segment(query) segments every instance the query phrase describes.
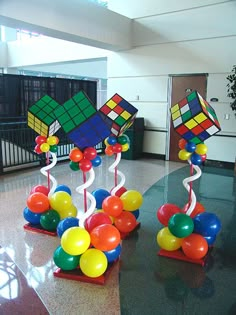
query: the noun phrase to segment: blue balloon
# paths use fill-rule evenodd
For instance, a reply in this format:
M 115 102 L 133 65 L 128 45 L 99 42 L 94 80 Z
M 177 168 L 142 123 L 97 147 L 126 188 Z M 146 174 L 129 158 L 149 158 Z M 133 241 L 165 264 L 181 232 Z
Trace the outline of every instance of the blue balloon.
M 198 153 L 193 153 L 190 158 L 190 159 L 192 163 L 192 164 L 196 165 L 200 165 L 202 164 L 202 160 L 201 155 L 197 154 Z
M 201 299 L 206 299 L 211 297 L 215 294 L 215 290 L 214 283 L 209 277 L 206 277 L 202 286 L 198 288 L 195 288 L 191 289 L 191 291 L 193 294 Z
M 216 235 L 211 235 L 209 236 L 203 236 L 207 242 L 209 246 L 213 245 L 216 239 Z
M 204 212 L 199 214 L 193 218 L 194 226 L 194 233 L 200 234 L 203 236 L 212 236 L 217 235 L 221 228 L 221 223 L 219 219 L 214 213 Z
M 57 235 L 61 238 L 63 233 L 68 229 L 72 227 L 79 226 L 79 219 L 74 217 L 68 217 L 60 221 L 58 225 L 57 226 Z
M 138 218 L 140 213 L 139 210 L 140 209 L 136 209 L 138 210 L 132 211 L 130 212 L 135 216 L 136 220 Z
M 108 262 L 108 263 L 113 262 L 117 259 L 118 259 L 121 253 L 121 246 L 120 243 L 117 247 L 109 251 L 104 251 L 105 256 L 106 255 Z
M 96 201 L 96 207 L 97 209 L 101 209 L 102 207 L 102 203 L 105 198 L 109 196 L 110 196 L 110 192 L 106 191 L 108 190 L 102 189 L 97 189 L 93 191 L 92 194 L 94 197 Z
M 117 138 L 114 136 L 110 136 L 107 138 L 107 142 L 109 145 L 113 145 L 117 143 Z
M 23 215 L 26 221 L 27 221 L 31 224 L 36 225 L 40 224 L 40 221 L 41 213 L 35 213 L 31 211 L 28 207 L 26 207 L 23 212 Z
M 62 191 L 66 192 L 70 195 L 71 195 L 71 191 L 69 187 L 65 185 L 58 185 L 55 190 L 54 192 Z
M 186 151 L 192 153 L 196 150 L 196 144 L 190 141 L 186 143 L 185 148 Z
M 91 161 L 91 162 L 94 168 L 95 167 L 99 167 L 97 166 L 101 165 L 102 160 L 100 156 L 98 155 L 92 160 Z

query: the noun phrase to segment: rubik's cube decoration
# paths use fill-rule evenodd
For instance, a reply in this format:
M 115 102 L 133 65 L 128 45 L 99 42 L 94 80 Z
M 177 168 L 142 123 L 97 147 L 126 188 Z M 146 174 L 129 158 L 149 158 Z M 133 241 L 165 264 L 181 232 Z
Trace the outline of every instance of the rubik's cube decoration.
M 196 144 L 202 143 L 203 142 L 210 137 L 221 130 L 220 125 L 215 112 L 213 108 L 209 105 L 207 101 L 203 99 L 201 95 L 197 91 L 193 91 L 193 92 L 183 99 L 176 104 L 172 106 L 171 111 L 171 115 L 173 123 L 173 127 L 178 134 L 188 142 L 190 141 Z
M 91 147 L 101 142 L 111 133 L 108 127 L 104 122 L 99 113 L 95 108 L 87 96 L 82 90 L 73 97 L 67 101 L 62 105 L 55 109 L 54 113 L 60 124 L 70 140 L 78 147 L 82 150 L 90 145 Z
M 99 111 L 102 115 L 103 119 L 110 128 L 112 135 L 113 133 L 116 137 L 122 134 L 132 125 L 137 114 L 138 110 L 118 94 L 115 94 L 101 107 Z
M 54 113 L 55 109 L 60 106 L 56 101 L 49 96 L 45 95 L 29 108 L 28 113 L 28 118 L 27 122 L 29 127 L 36 131 L 39 135 L 43 136 L 48 137 L 56 133 L 56 131 L 60 129 L 60 125 L 56 118 L 55 114 Z

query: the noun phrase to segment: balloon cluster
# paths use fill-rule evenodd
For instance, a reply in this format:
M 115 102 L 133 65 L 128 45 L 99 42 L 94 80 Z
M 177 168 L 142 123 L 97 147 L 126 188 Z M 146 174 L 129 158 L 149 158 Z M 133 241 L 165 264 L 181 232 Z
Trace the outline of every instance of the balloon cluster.
M 174 251 L 181 248 L 185 256 L 192 259 L 202 259 L 207 254 L 209 247 L 213 245 L 217 235 L 221 228 L 221 223 L 218 217 L 212 213 L 205 212 L 204 207 L 199 203 L 197 203 L 190 217 L 176 205 L 167 203 L 161 206 L 157 211 L 157 217 L 160 223 L 165 226 L 157 233 L 157 244 L 163 249 L 169 251 Z M 187 208 L 188 204 L 184 207 Z
M 115 136 L 110 136 L 105 139 L 104 143 L 106 146 L 105 150 L 105 154 L 108 156 L 112 156 L 115 153 L 119 153 L 128 151 L 130 146 L 130 141 L 128 136 L 126 135 L 122 135 L 117 137 Z
M 192 164 L 197 165 L 201 165 L 206 159 L 207 147 L 204 143 L 200 143 L 196 145 L 195 143 L 190 141 L 188 142 L 184 139 L 180 139 L 178 144 L 180 149 L 181 149 L 178 154 L 179 159 L 182 160 L 190 160 Z
M 34 150 L 37 154 L 46 153 L 50 151 L 51 152 L 56 153 L 58 149 L 59 138 L 56 136 L 49 136 L 48 138 L 40 135 L 35 138 L 36 145 L 34 149 Z
M 77 217 L 77 209 L 73 203 L 71 195 L 71 191 L 69 187 L 65 185 L 58 185 L 53 193 L 49 197 L 49 190 L 46 186 L 38 185 L 33 187 L 27 199 L 27 207 L 24 208 L 23 215 L 25 220 L 34 226 L 40 225 L 44 230 L 52 232 L 56 231 L 58 225 L 61 220 L 68 217 Z
M 92 147 L 86 147 L 83 152 L 78 148 L 74 148 L 70 151 L 69 155 L 70 161 L 69 167 L 70 165 L 71 170 L 76 171 L 80 170 L 84 172 L 88 172 L 93 167 L 98 167 L 101 163 L 102 162 L 101 158 L 97 153 L 96 149 Z
M 100 276 L 105 273 L 109 265 L 119 258 L 121 251 L 121 232 L 131 232 L 137 225 L 135 214 L 137 215 L 137 209 L 142 203 L 142 195 L 136 191 L 128 191 L 125 189 L 120 190 L 121 196 L 112 196 L 106 189 L 95 189 L 92 193 L 96 201 L 96 209 L 93 214 L 88 217 L 85 221 L 84 227 L 79 227 L 77 222 L 69 222 L 69 218 L 65 219 L 59 223 L 57 230 L 58 235 L 61 239 L 61 245 L 55 250 L 53 258 L 56 265 L 63 270 L 73 270 L 79 267 L 82 273 L 88 277 L 95 278 Z

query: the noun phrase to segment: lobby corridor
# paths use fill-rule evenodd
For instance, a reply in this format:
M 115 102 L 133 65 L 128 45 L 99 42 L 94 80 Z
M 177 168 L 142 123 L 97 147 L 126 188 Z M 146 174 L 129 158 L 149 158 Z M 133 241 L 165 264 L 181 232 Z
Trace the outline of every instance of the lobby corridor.
M 181 207 L 187 202 L 188 197 L 181 181 L 189 175 L 189 166 L 184 163 L 176 163 L 154 159 L 126 160 L 122 159 L 118 168 L 126 177 L 125 188 L 136 190 L 143 194 L 143 202 L 138 220 L 142 225 L 122 242 L 121 260 L 115 266 L 105 284 L 99 285 L 57 278 L 52 274 L 57 268 L 53 261 L 53 254 L 61 239 L 57 237 L 26 231 L 23 227 L 26 222 L 23 216 L 27 198 L 32 187 L 39 184 L 47 185 L 47 180 L 40 172 L 40 168 L 36 168 L 4 175 L 0 179 L 0 205 L 1 210 L 0 225 L 0 315 L 12 315 L 16 314 L 29 315 L 49 314 L 54 315 L 74 314 L 89 315 L 143 315 L 192 314 L 211 315 L 236 314 L 235 288 L 236 284 L 236 256 L 235 252 L 236 238 L 235 230 L 236 220 L 236 181 L 232 170 L 203 167 L 201 177 L 194 185 L 197 200 L 203 204 L 207 211 L 215 213 L 221 219 L 222 227 L 209 260 L 205 267 L 168 259 L 157 255 L 159 248 L 156 241 L 156 235 L 161 226 L 156 217 L 156 210 L 164 203 L 174 203 Z M 68 161 L 58 163 L 51 171 L 57 182 L 70 187 L 74 204 L 83 212 L 83 197 L 74 190 L 83 183 L 82 172 L 72 172 Z M 113 157 L 102 156 L 102 166 L 95 168 L 95 180 L 89 191 L 100 188 L 110 190 L 114 185 L 114 175 L 107 170 L 113 162 Z

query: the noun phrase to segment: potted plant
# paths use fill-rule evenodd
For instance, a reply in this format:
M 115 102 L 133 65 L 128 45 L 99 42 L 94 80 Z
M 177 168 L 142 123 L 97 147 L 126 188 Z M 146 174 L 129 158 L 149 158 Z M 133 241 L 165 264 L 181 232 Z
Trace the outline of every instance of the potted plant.
M 233 101 L 230 105 L 233 111 L 236 111 L 236 65 L 234 65 L 232 69 L 231 74 L 230 74 L 225 78 L 227 79 L 229 83 L 227 85 L 227 96 L 231 98 Z M 236 113 L 235 114 L 236 116 Z

